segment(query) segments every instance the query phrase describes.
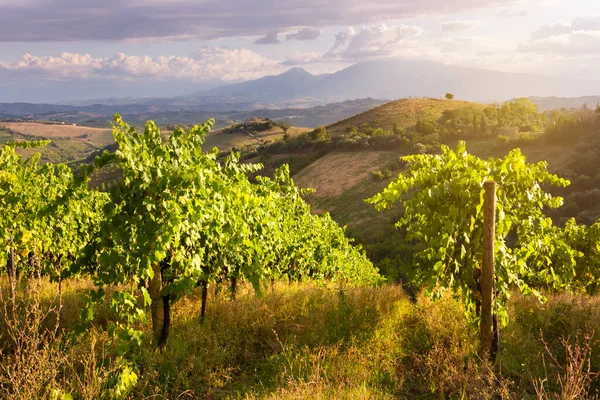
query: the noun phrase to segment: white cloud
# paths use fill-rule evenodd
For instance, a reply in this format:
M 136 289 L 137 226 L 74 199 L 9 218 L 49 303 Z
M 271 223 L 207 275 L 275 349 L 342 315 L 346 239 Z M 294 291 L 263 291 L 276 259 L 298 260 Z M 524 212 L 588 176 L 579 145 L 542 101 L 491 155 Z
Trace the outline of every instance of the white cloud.
M 586 16 L 581 16 L 574 19 L 571 25 L 574 31 L 583 30 L 600 30 L 600 15 L 584 15 Z
M 532 40 L 539 40 L 558 35 L 562 35 L 562 34 L 572 32 L 571 23 L 564 21 L 555 23 L 549 24 L 544 25 L 539 29 L 533 32 L 532 32 L 531 36 Z
M 318 63 L 323 61 L 323 55 L 319 53 L 315 52 L 311 52 L 309 53 L 297 53 L 293 56 L 289 57 L 281 63 L 281 65 L 290 66 L 294 66 Z
M 86 79 L 93 80 L 132 80 L 149 77 L 159 80 L 184 79 L 200 82 L 223 81 L 232 81 L 254 79 L 269 73 L 276 73 L 282 70 L 278 61 L 268 59 L 245 48 L 230 50 L 219 48 L 208 48 L 200 50 L 191 57 L 163 56 L 158 57 L 140 56 L 133 56 L 119 53 L 112 57 L 102 58 L 95 58 L 88 54 L 62 53 L 57 56 L 49 56 L 39 57 L 26 53 L 15 63 L 0 62 L 0 73 L 11 73 L 22 77 L 27 76 L 52 80 Z
M 468 32 L 478 27 L 484 26 L 481 21 L 468 20 L 458 20 L 456 21 L 447 21 L 441 23 L 441 29 L 442 33 L 461 33 Z
M 356 31 L 351 27 L 335 35 L 336 40 L 334 45 L 325 56 L 332 58 L 336 58 L 346 60 L 358 60 L 370 58 L 396 56 L 398 51 L 407 40 L 412 39 L 420 35 L 423 31 L 421 28 L 402 24 L 400 25 L 390 25 L 383 23 L 364 27 L 360 31 Z
M 597 54 L 600 47 L 600 30 L 594 31 L 573 31 L 569 33 L 547 37 L 542 39 L 530 41 L 519 46 L 519 50 L 527 52 L 552 53 L 556 54 L 579 55 L 593 55 Z
M 575 18 L 572 22 L 559 22 L 545 25 L 531 34 L 531 40 L 520 45 L 519 50 L 523 52 L 551 53 L 555 54 L 572 55 L 584 55 L 595 56 L 600 48 L 600 15 L 586 15 Z

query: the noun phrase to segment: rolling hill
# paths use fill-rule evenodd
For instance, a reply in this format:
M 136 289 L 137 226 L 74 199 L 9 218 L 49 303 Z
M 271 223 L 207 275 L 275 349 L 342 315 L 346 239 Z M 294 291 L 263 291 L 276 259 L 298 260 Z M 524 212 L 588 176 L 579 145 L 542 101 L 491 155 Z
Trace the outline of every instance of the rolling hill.
M 374 128 L 382 128 L 385 130 L 391 131 L 395 123 L 405 128 L 413 128 L 419 119 L 430 118 L 439 119 L 442 115 L 443 111 L 448 110 L 453 110 L 458 108 L 470 106 L 480 108 L 486 107 L 485 105 L 478 103 L 459 100 L 450 100 L 435 98 L 416 98 L 412 99 L 405 99 L 389 102 L 346 119 L 337 122 L 327 126 L 328 131 L 333 135 L 343 133 L 348 126 L 355 126 L 359 127 L 366 124 Z

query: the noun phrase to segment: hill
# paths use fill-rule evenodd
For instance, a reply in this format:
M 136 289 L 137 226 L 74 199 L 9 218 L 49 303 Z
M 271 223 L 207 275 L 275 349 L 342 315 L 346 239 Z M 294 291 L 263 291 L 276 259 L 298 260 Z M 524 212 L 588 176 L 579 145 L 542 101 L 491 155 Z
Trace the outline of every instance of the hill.
M 531 100 L 538 106 L 541 111 L 545 111 L 555 109 L 577 109 L 585 106 L 591 109 L 595 108 L 600 102 L 600 96 L 565 97 L 558 97 L 552 96 L 550 97 L 530 97 Z
M 413 128 L 419 119 L 431 118 L 436 119 L 440 118 L 445 110 L 453 110 L 464 107 L 470 107 L 483 108 L 485 105 L 477 103 L 459 100 L 450 100 L 435 98 L 416 98 L 412 99 L 405 99 L 389 102 L 380 106 L 327 126 L 332 135 L 344 133 L 345 129 L 351 126 L 359 127 L 366 124 L 374 128 L 382 128 L 391 132 L 395 123 L 404 128 Z

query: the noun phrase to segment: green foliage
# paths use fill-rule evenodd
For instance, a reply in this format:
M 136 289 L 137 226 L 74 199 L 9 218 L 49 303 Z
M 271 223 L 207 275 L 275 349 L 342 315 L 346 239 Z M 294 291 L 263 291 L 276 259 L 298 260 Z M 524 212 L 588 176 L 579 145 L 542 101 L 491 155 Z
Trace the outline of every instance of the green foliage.
M 415 255 L 418 270 L 416 282 L 427 284 L 431 292 L 438 295 L 449 288 L 460 294 L 472 310 L 476 291 L 475 272 L 481 259 L 483 223 L 483 184 L 491 178 L 498 183 L 496 231 L 496 270 L 498 295 L 497 310 L 506 316 L 503 308 L 512 286 L 516 286 L 524 293 L 533 293 L 542 298 L 534 284 L 543 283 L 544 287 L 559 288 L 570 282 L 574 272 L 573 252 L 556 234 L 551 221 L 542 213 L 545 207 L 556 208 L 562 204 L 562 199 L 543 192 L 542 185 L 566 186 L 569 182 L 547 172 L 545 163 L 529 164 L 519 150 L 513 150 L 503 159 L 483 160 L 467 153 L 465 142 L 459 142 L 456 152 L 442 145 L 442 155 L 413 155 L 402 158 L 409 164 L 409 170 L 394 181 L 381 193 L 368 200 L 382 211 L 401 201 L 405 209 L 404 215 L 396 225 L 407 230 L 408 238 L 426 246 Z M 561 263 L 551 264 L 551 257 L 560 258 Z
M 543 117 L 539 112 L 537 107 L 529 98 L 519 98 L 512 101 L 506 102 L 499 108 L 498 119 L 499 126 L 510 126 L 517 127 L 521 132 L 539 130 L 543 125 Z
M 578 225 L 574 219 L 569 219 L 560 233 L 561 238 L 575 251 L 576 266 L 574 284 L 575 288 L 591 294 L 597 294 L 600 287 L 600 219 L 590 226 L 582 225 Z
M 293 185 L 287 165 L 275 171 L 273 179 L 259 176 L 253 184 L 247 176 L 259 170 L 259 165 L 240 164 L 236 153 L 232 153 L 221 162 L 217 158 L 217 151 L 203 152 L 204 137 L 212 125 L 210 121 L 186 131 L 181 129 L 174 131 L 167 141 L 163 143 L 158 127 L 149 121 L 142 135 L 116 115 L 115 119 L 114 136 L 119 148 L 116 152 L 104 154 L 95 161 L 99 167 L 112 162 L 123 171 L 123 180 L 110 189 L 110 200 L 104 210 L 106 217 L 97 236 L 86 249 L 87 263 L 82 265 L 83 270 L 93 273 L 101 291 L 109 285 L 122 285 L 123 291 L 113 293 L 114 312 L 121 316 L 121 332 L 144 318 L 144 307 L 136 303 L 134 295 L 144 298 L 146 306 L 158 301 L 150 283 L 160 274 L 162 282 L 160 296 L 167 296 L 170 302 L 177 301 L 201 282 L 218 283 L 226 279 L 248 279 L 258 293 L 263 291 L 267 283 L 277 278 L 327 280 L 349 285 L 378 283 L 379 276 L 360 248 L 352 247 L 341 228 L 328 215 L 314 216 L 300 195 L 304 192 Z M 133 338 L 132 333 L 126 336 L 127 342 Z
M 415 128 L 416 132 L 423 135 L 430 135 L 439 132 L 439 128 L 437 123 L 435 120 L 431 119 L 422 119 L 416 122 Z
M 309 132 L 309 136 L 312 142 L 328 142 L 331 140 L 331 136 L 329 132 L 327 131 L 325 127 L 321 126 L 320 126 L 313 130 L 314 131 Z
M 450 93 L 446 93 L 445 98 L 449 100 L 455 99 L 453 98 L 455 97 L 454 94 Z
M 92 168 L 81 168 L 79 175 L 75 175 L 65 164 L 53 165 L 49 163 L 41 166 L 39 153 L 24 161 L 14 148 L 35 148 L 46 145 L 48 141 L 28 142 L 11 143 L 0 148 L 0 207 L 3 211 L 3 216 L 0 220 L 0 264 L 5 265 L 10 253 L 14 254 L 14 263 L 18 272 L 27 275 L 39 270 L 57 280 L 61 274 L 66 274 L 67 270 L 79 255 L 81 250 L 95 233 L 101 216 L 101 206 L 107 200 L 104 194 L 86 189 Z

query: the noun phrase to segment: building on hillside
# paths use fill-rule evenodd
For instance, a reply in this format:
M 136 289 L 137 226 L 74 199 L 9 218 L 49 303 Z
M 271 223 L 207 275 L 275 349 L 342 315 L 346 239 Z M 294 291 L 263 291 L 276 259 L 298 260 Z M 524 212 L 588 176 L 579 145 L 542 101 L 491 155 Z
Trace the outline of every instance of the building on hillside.
M 258 124 L 266 123 L 268 120 L 269 119 L 264 119 L 257 117 L 247 119 L 244 123 L 244 125 L 246 128 L 250 128 Z

